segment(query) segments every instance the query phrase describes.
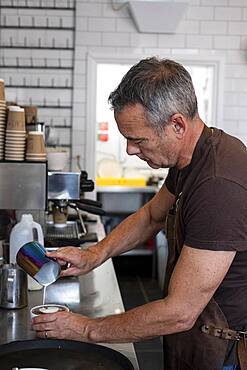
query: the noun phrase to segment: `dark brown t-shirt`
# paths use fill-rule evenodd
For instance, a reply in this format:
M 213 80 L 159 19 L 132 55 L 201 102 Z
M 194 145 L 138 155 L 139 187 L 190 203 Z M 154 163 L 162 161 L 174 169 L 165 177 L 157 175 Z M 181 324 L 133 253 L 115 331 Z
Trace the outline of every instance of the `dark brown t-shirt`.
M 166 185 L 169 191 L 177 197 L 179 210 L 179 231 L 177 236 L 180 245 L 184 244 L 193 248 L 220 251 L 238 251 L 223 281 L 215 293 L 214 297 L 227 318 L 230 328 L 241 329 L 247 326 L 247 153 L 245 145 L 239 140 L 216 128 L 212 130 L 205 126 L 194 152 L 191 163 L 185 168 L 179 171 L 175 168 L 171 168 L 166 179 Z

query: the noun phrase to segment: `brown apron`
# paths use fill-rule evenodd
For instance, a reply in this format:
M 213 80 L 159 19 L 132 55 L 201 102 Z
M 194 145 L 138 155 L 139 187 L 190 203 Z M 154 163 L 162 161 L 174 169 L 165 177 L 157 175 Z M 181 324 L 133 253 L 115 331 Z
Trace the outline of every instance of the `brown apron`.
M 163 340 L 164 350 L 164 364 L 165 370 L 222 370 L 228 346 L 228 340 L 205 334 L 200 330 L 204 324 L 218 328 L 228 328 L 228 323 L 222 311 L 214 299 L 212 298 L 198 318 L 192 329 L 188 331 L 164 336 Z M 168 246 L 169 250 L 165 286 L 165 297 L 167 294 L 169 281 L 173 270 L 180 254 L 183 244 L 179 245 L 175 232 L 175 227 L 176 211 L 173 209 L 167 218 L 166 236 L 168 241 Z M 179 231 L 176 224 L 176 232 Z

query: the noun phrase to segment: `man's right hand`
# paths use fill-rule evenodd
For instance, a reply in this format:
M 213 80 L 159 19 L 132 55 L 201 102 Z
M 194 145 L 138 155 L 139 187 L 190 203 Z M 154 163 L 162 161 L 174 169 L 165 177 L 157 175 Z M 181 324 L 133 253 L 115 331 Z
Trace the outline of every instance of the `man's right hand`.
M 59 264 L 63 266 L 67 264 L 69 266 L 64 270 L 62 270 L 60 276 L 77 276 L 82 275 L 87 273 L 100 264 L 99 261 L 100 259 L 98 253 L 98 249 L 93 247 L 83 250 L 77 247 L 71 247 L 67 246 L 69 247 L 64 247 L 60 248 L 56 251 L 52 252 L 46 252 L 47 256 L 56 259 Z

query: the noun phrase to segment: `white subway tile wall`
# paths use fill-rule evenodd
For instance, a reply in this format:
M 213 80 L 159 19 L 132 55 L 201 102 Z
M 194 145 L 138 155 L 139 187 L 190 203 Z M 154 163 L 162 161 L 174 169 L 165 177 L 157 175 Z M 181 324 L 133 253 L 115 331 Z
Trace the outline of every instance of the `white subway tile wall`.
M 55 127 L 56 133 L 56 144 L 71 148 L 72 139 L 71 130 L 72 126 L 73 90 L 73 70 L 74 66 L 75 14 L 73 7 L 74 2 L 61 0 L 55 1 L 46 0 L 38 1 L 11 1 L 1 1 L 1 26 L 0 43 L 2 47 L 0 62 L 0 77 L 5 79 L 7 100 L 14 101 L 21 105 L 33 104 L 39 107 L 38 115 L 39 121 L 44 121 L 46 125 Z
M 87 88 L 87 55 L 90 51 L 106 54 L 143 55 L 161 55 L 176 59 L 176 56 L 199 56 L 203 59 L 210 55 L 223 57 L 225 61 L 223 93 L 223 121 L 219 123 L 223 129 L 247 142 L 247 60 L 246 56 L 247 38 L 247 0 L 188 0 L 188 9 L 175 34 L 142 34 L 138 33 L 126 7 L 122 7 L 119 11 L 114 11 L 110 0 L 76 0 L 76 13 L 74 79 L 71 81 L 71 70 L 50 70 L 42 69 L 22 71 L 0 67 L 0 77 L 5 79 L 7 83 L 18 84 L 25 83 L 45 85 L 54 84 L 61 86 L 73 86 L 73 122 L 69 122 L 69 117 L 67 110 L 49 109 L 39 109 L 40 117 L 49 124 L 55 122 L 60 125 L 73 126 L 72 143 L 72 156 L 80 155 L 82 167 L 85 159 L 85 146 L 87 134 Z M 37 30 L 2 28 L 0 36 L 1 45 L 20 44 L 18 45 L 69 47 L 73 47 L 73 32 L 41 29 Z M 58 27 L 62 26 L 70 28 L 74 25 L 73 12 L 60 10 L 6 9 L 2 8 L 1 13 L 1 25 L 16 25 L 21 24 L 43 26 Z M 2 48 L 0 56 L 0 63 L 13 65 L 19 57 L 19 63 L 32 63 L 37 66 L 44 67 L 44 63 L 55 68 L 60 62 L 62 66 L 72 68 L 73 56 L 73 50 L 60 50 L 16 49 Z M 69 103 L 70 90 L 59 89 L 52 93 L 48 90 L 39 89 L 32 93 L 26 89 L 9 89 L 6 94 L 9 100 L 17 99 L 29 104 L 30 96 L 33 102 L 44 101 L 48 103 Z M 1 6 L 10 4 L 25 6 L 27 0 L 1 0 Z M 61 129 L 61 135 L 60 142 L 69 143 L 70 137 L 68 130 Z M 73 5 L 73 0 L 55 0 L 58 7 Z M 41 0 L 42 4 L 48 6 L 54 6 L 54 0 Z M 33 0 L 32 4 L 39 6 L 40 0 Z

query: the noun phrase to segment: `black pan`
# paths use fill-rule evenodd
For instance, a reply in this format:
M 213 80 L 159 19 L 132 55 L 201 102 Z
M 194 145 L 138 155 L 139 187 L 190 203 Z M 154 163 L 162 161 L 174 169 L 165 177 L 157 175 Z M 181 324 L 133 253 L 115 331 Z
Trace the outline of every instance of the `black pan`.
M 10 370 L 15 367 L 20 368 L 34 367 L 43 368 L 50 370 L 134 370 L 133 365 L 125 356 L 118 352 L 109 348 L 100 345 L 68 340 L 54 340 L 50 339 L 42 340 L 36 340 L 16 341 L 1 345 L 0 346 L 0 370 Z

